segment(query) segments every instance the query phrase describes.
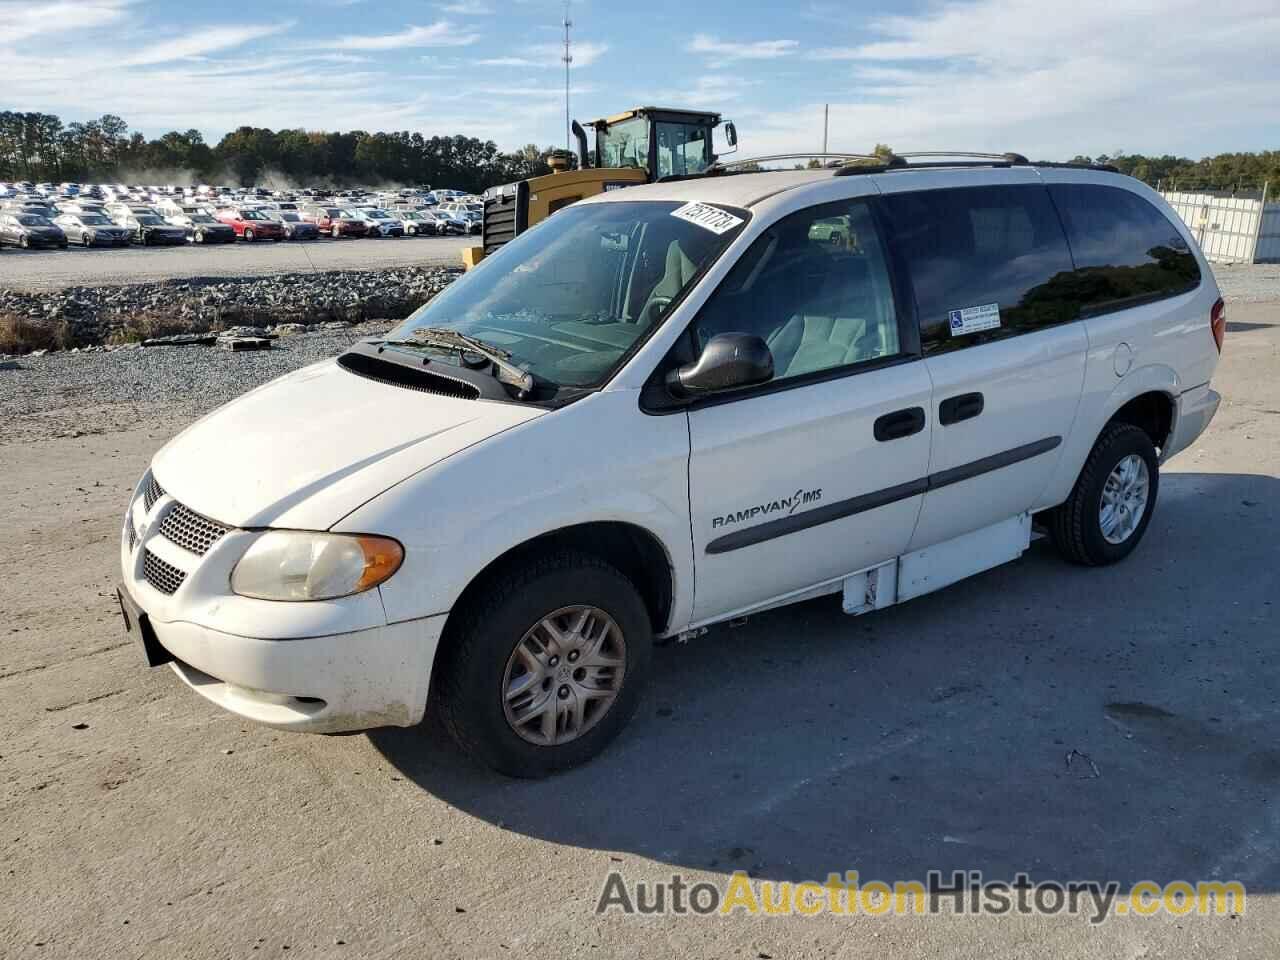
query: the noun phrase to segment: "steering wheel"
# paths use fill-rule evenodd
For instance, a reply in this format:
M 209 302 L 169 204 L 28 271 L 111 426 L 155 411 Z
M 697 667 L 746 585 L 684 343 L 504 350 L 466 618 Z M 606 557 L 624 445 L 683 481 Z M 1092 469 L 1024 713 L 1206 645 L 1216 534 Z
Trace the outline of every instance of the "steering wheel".
M 674 298 L 669 296 L 659 296 L 652 297 L 636 322 L 648 326 L 656 322 L 671 304 Z

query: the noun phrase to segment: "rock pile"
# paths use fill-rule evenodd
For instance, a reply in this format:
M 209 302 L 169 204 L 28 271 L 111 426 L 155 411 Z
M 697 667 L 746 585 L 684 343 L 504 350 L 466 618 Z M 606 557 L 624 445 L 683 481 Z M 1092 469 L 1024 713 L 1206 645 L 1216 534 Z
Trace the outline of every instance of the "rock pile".
M 52 345 L 67 348 L 136 341 L 171 335 L 223 330 L 238 325 L 253 327 L 274 326 L 283 335 L 331 322 L 339 326 L 371 319 L 401 319 L 444 288 L 459 274 L 457 270 L 436 267 L 284 274 L 264 277 L 183 279 L 117 286 L 77 287 L 37 292 L 0 289 L 0 320 L 26 332 L 26 350 Z M 18 342 L 16 352 L 26 352 Z

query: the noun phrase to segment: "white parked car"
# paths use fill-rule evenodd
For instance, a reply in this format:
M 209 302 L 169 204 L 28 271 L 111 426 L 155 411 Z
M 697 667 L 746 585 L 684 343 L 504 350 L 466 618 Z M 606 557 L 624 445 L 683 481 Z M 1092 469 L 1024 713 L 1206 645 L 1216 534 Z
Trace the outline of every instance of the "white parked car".
M 709 625 L 803 599 L 837 593 L 851 615 L 886 607 L 1019 557 L 1040 525 L 1069 560 L 1094 566 L 1122 560 L 1143 538 L 1156 502 L 1160 465 L 1195 441 L 1220 401 L 1209 384 L 1221 350 L 1226 315 L 1213 276 L 1186 228 L 1152 190 L 1115 172 L 1012 161 L 981 167 L 865 167 L 695 178 L 607 193 L 567 207 L 507 244 L 388 334 L 254 390 L 190 427 L 160 450 L 127 506 L 120 547 L 123 608 L 152 665 L 166 662 L 198 694 L 244 717 L 284 729 L 323 732 L 419 723 L 431 698 L 463 748 L 508 775 L 538 776 L 588 759 L 621 730 L 642 697 L 654 637 L 690 637 Z
M 368 230 L 367 237 L 386 237 L 390 236 L 403 237 L 405 233 L 405 225 L 403 221 L 385 210 L 375 207 L 362 206 L 350 208 L 354 217 L 366 223 Z

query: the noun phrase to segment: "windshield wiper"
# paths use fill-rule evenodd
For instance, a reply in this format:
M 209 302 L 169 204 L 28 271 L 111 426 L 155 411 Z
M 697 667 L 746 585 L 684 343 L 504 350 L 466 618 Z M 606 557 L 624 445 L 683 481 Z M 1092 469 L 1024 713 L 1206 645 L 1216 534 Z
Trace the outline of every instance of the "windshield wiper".
M 498 380 L 509 383 L 517 388 L 522 399 L 534 390 L 535 381 L 532 374 L 511 362 L 511 354 L 507 351 L 451 329 L 438 327 L 415 328 L 408 340 L 380 340 L 383 345 L 414 347 L 431 346 L 453 348 L 458 351 L 461 360 L 467 351 L 476 354 L 491 362 L 500 374 L 505 374 L 506 379 L 499 375 Z

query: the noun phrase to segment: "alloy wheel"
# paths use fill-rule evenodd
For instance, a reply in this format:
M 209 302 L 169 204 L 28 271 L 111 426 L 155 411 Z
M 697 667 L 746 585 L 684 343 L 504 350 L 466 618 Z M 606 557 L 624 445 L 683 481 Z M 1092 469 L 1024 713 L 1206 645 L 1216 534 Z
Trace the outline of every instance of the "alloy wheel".
M 1117 545 L 1125 542 L 1135 531 L 1146 511 L 1149 497 L 1150 483 L 1148 468 L 1144 459 L 1134 453 L 1122 458 L 1109 474 L 1104 484 L 1099 510 L 1099 520 L 1102 534 L 1106 542 Z

